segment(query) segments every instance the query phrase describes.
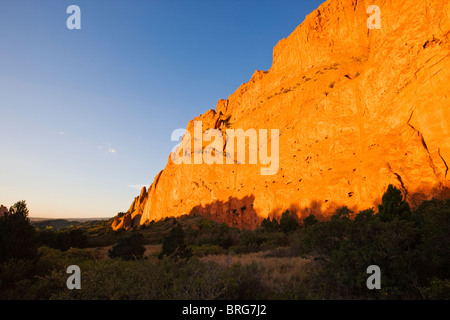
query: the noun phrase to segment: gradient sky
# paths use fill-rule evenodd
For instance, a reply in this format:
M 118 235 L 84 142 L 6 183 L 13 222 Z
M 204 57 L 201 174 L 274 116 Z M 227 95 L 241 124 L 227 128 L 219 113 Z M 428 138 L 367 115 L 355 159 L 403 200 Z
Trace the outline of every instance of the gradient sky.
M 323 1 L 277 0 L 185 0 L 181 1 L 109 0 L 41 0 L 37 1 L 0 0 L 0 203 L 9 207 L 19 200 L 26 200 L 32 217 L 64 218 L 85 217 L 111 217 L 121 211 L 126 211 L 143 185 L 149 186 L 158 172 L 165 167 L 170 151 L 176 145 L 169 139 L 173 130 L 186 127 L 189 120 L 215 107 L 219 99 L 226 99 L 243 83 L 249 81 L 255 70 L 268 70 L 272 63 L 273 47 L 296 28 L 310 12 L 317 8 Z M 81 30 L 68 30 L 66 9 L 71 3 L 81 7 Z

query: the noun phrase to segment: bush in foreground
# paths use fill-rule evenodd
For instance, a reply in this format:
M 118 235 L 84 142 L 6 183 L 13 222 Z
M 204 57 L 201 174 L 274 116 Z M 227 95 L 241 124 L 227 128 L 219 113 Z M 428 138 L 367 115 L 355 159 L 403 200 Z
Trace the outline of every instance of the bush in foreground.
M 144 241 L 142 234 L 138 233 L 133 233 L 131 235 L 121 239 L 109 250 L 108 254 L 110 258 L 120 258 L 126 260 L 134 260 L 142 258 L 143 255 L 146 249 L 143 245 Z

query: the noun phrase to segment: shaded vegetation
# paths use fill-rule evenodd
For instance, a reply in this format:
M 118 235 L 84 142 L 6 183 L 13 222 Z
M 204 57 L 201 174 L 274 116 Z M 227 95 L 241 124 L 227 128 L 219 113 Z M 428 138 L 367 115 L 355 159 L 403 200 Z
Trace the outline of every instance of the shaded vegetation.
M 133 233 L 130 235 L 120 239 L 108 252 L 108 256 L 111 258 L 120 258 L 126 260 L 132 260 L 141 259 L 146 249 L 143 247 L 144 239 L 141 233 Z
M 33 261 L 37 258 L 37 245 L 36 241 L 37 233 L 30 223 L 28 216 L 29 211 L 28 210 L 25 201 L 20 201 L 13 205 L 4 215 L 0 217 L 0 262 L 4 262 L 13 259 L 19 259 Z
M 433 200 L 423 202 L 413 213 L 402 199 L 399 190 L 390 186 L 383 198 L 380 214 L 375 215 L 372 209 L 359 212 L 353 220 L 349 219 L 350 210 L 342 207 L 329 221 L 319 222 L 303 230 L 298 236 L 297 247 L 302 254 L 311 256 L 320 262 L 321 268 L 313 289 L 321 297 L 329 299 L 345 298 L 392 299 L 420 299 L 424 298 L 445 299 L 450 298 L 448 282 L 450 274 L 449 262 L 450 252 L 450 200 Z M 370 265 L 378 265 L 382 271 L 382 290 L 368 291 L 365 285 L 367 277 L 366 268 Z
M 69 229 L 71 230 L 56 231 L 46 230 L 38 232 L 37 240 L 40 246 L 45 246 L 63 251 L 65 251 L 73 247 L 80 248 L 84 248 L 88 246 L 88 237 L 84 230 L 80 229 Z
M 355 213 L 344 205 L 328 221 L 320 221 L 312 214 L 300 221 L 287 210 L 279 219 L 266 218 L 257 230 L 240 230 L 196 216 L 186 216 L 175 219 L 169 218 L 157 222 L 153 221 L 129 231 L 111 231 L 110 221 L 88 222 L 58 230 L 37 230 L 30 225 L 25 202 L 16 203 L 0 221 L 0 299 L 317 299 L 450 299 L 450 200 L 425 200 L 416 210 L 411 210 L 396 187 L 389 186 L 376 213 L 372 208 Z M 66 268 L 73 264 L 78 265 L 82 272 L 82 290 L 68 290 Z M 381 290 L 369 290 L 366 285 L 367 269 L 371 265 L 378 265 L 381 270 Z M 144 255 L 146 246 L 160 248 L 159 252 Z M 109 255 L 100 255 L 98 249 L 103 248 Z
M 185 240 L 185 234 L 180 224 L 176 223 L 169 233 L 169 235 L 164 238 L 162 244 L 162 250 L 158 257 L 160 259 L 166 257 L 170 257 L 178 259 L 187 259 L 191 258 L 192 254 L 192 249 L 187 247 Z
M 32 225 L 36 227 L 37 229 L 41 230 L 45 230 L 64 229 L 74 227 L 72 226 L 77 226 L 81 224 L 81 222 L 77 221 L 72 221 L 64 219 L 50 219 L 46 220 L 41 220 L 35 221 L 31 220 Z

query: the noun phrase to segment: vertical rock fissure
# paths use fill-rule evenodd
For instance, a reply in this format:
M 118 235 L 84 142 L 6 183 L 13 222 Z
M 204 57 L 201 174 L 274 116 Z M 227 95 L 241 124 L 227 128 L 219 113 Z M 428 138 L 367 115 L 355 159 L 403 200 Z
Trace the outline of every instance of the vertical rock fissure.
M 442 156 L 440 152 L 440 147 L 438 150 L 438 153 L 446 168 L 445 174 L 444 177 L 447 178 L 448 169 L 449 169 L 447 164 L 443 157 Z
M 421 140 L 422 145 L 424 148 L 428 156 L 430 165 L 433 171 L 433 173 L 437 178 L 437 170 L 432 157 L 430 153 L 427 145 L 424 138 L 422 133 L 413 126 L 410 123 L 412 117 L 414 112 L 414 110 L 413 110 L 407 122 L 407 125 L 411 127 L 417 133 Z
M 405 195 L 405 199 L 407 197 L 408 193 L 408 191 L 405 186 L 403 181 L 402 180 L 401 176 L 397 173 L 394 172 L 394 174 L 397 178 L 401 185 L 401 187 Z

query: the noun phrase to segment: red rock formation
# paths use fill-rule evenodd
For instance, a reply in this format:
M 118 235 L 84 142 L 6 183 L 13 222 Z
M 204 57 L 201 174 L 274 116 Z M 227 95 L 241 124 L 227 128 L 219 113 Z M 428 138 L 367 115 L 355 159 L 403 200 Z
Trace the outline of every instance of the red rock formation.
M 148 194 L 145 186 L 141 190 L 140 196 L 136 197 L 130 207 L 128 211 L 124 215 L 116 216 L 113 221 L 112 228 L 116 230 L 123 228 L 127 230 L 131 228 L 140 224 L 141 218 L 147 198 Z
M 260 175 L 261 164 L 188 164 L 176 165 L 169 159 L 165 169 L 158 175 L 148 191 L 136 198 L 127 215 L 114 222 L 113 228 L 133 225 L 170 216 L 175 217 L 195 212 L 238 227 L 255 228 L 261 219 L 290 209 L 300 216 L 313 212 L 327 216 L 338 206 L 345 205 L 355 210 L 376 207 L 389 183 L 399 187 L 413 207 L 426 198 L 450 196 L 448 167 L 450 160 L 449 122 L 450 118 L 449 90 L 450 54 L 449 46 L 450 16 L 450 2 L 442 0 L 418 1 L 410 0 L 380 1 L 329 0 L 308 16 L 289 37 L 280 41 L 274 49 L 272 66 L 268 72 L 256 71 L 248 83 L 244 84 L 226 100 L 219 100 L 215 111 L 211 110 L 189 122 L 187 128 L 193 137 L 194 121 L 202 121 L 203 129 L 218 128 L 225 134 L 226 128 L 279 129 L 279 169 L 277 174 L 270 176 Z M 368 30 L 366 8 L 373 4 L 381 8 L 382 29 Z
M 8 212 L 8 208 L 2 205 L 0 205 L 0 217 L 3 216 L 4 216 L 4 214 Z

